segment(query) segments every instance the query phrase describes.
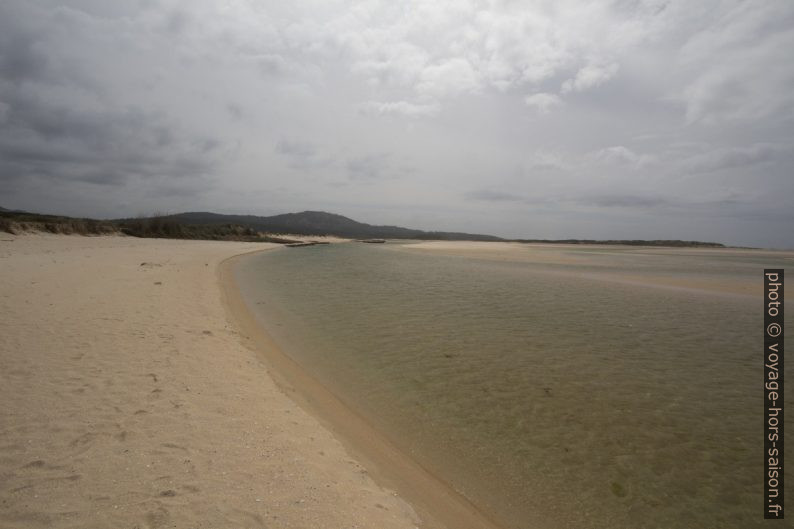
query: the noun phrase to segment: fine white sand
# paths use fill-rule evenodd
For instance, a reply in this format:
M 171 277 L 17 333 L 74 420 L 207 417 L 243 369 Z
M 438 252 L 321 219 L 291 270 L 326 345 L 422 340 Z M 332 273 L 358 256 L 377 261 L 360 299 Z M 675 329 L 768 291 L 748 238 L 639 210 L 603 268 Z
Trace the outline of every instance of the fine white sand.
M 0 528 L 42 527 L 207 528 L 257 527 L 404 528 L 421 524 L 413 509 L 394 493 L 379 486 L 319 421 L 305 412 L 276 386 L 258 354 L 244 344 L 223 304 L 217 266 L 230 256 L 266 248 L 264 244 L 99 237 L 0 234 Z

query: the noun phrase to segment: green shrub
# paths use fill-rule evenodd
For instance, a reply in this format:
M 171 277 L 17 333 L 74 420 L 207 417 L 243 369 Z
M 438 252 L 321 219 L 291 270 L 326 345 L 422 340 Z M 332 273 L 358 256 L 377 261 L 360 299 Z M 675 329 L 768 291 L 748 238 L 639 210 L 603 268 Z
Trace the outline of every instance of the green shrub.
M 0 216 L 0 231 L 5 232 L 12 234 L 16 234 L 14 224 L 10 219 L 8 219 Z

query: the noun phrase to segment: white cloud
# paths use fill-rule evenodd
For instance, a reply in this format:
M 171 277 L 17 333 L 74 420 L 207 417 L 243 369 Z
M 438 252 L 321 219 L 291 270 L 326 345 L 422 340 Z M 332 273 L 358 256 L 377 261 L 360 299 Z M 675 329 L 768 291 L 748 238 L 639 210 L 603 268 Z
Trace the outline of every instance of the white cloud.
M 362 104 L 360 107 L 361 112 L 367 115 L 383 116 L 390 115 L 398 115 L 415 118 L 420 117 L 429 117 L 435 115 L 439 112 L 439 105 L 435 103 L 414 103 L 406 101 L 370 101 Z
M 656 162 L 656 157 L 645 154 L 639 154 L 626 147 L 621 145 L 609 147 L 596 151 L 592 154 L 593 158 L 598 161 L 607 164 L 628 166 L 635 169 L 644 168 Z
M 384 46 L 380 52 L 375 54 L 367 48 L 367 43 L 358 42 L 362 35 L 353 35 L 351 40 L 347 40 L 348 45 L 354 42 L 353 46 L 359 58 L 355 60 L 351 66 L 352 71 L 363 76 L 372 85 L 392 84 L 403 85 L 413 85 L 420 77 L 423 70 L 430 60 L 426 51 L 419 47 L 407 42 L 397 42 L 389 46 Z
M 560 97 L 554 94 L 546 93 L 536 93 L 525 97 L 524 101 L 526 105 L 535 109 L 539 114 L 548 114 L 552 109 L 561 105 L 562 101 Z
M 549 170 L 562 171 L 570 169 L 572 165 L 572 161 L 570 160 L 570 156 L 565 156 L 560 153 L 551 151 L 537 151 L 532 154 L 527 165 L 530 169 L 543 170 Z
M 467 60 L 463 58 L 452 58 L 441 63 L 428 66 L 423 69 L 416 89 L 420 94 L 435 97 L 455 96 L 460 94 L 477 92 L 480 86 L 478 75 Z
M 561 93 L 566 94 L 572 92 L 580 92 L 602 85 L 611 79 L 617 72 L 619 68 L 618 64 L 614 63 L 605 65 L 589 64 L 578 70 L 574 78 L 566 80 L 561 87 Z
M 441 100 L 463 94 L 484 94 L 488 90 L 503 92 L 515 88 L 537 89 L 539 84 L 563 76 L 571 76 L 570 90 L 583 90 L 603 84 L 616 74 L 620 56 L 632 48 L 659 33 L 661 10 L 654 2 L 641 3 L 621 14 L 609 0 L 584 4 L 571 0 L 544 0 L 528 6 L 509 2 L 441 1 L 411 0 L 399 3 L 373 2 L 357 5 L 353 12 L 343 12 L 320 28 L 316 40 L 336 42 L 348 55 L 352 71 L 362 76 L 370 85 L 407 90 L 407 94 L 431 96 Z

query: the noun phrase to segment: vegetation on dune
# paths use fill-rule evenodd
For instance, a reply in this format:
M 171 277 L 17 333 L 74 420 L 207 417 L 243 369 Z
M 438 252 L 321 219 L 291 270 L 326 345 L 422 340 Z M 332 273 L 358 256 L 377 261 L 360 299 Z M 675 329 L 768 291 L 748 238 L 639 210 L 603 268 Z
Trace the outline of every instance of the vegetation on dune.
M 297 242 L 290 239 L 275 237 L 259 232 L 249 227 L 232 224 L 208 225 L 195 225 L 183 223 L 167 217 L 159 216 L 144 218 L 117 220 L 113 221 L 70 217 L 0 210 L 0 231 L 16 234 L 32 231 L 45 232 L 57 234 L 73 234 L 86 235 L 123 234 L 136 237 L 147 238 L 195 239 L 210 240 L 228 240 L 270 242 L 285 244 Z
M 0 232 L 15 233 L 13 224 L 11 220 L 0 216 Z
M 275 237 L 258 231 L 253 228 L 230 223 L 224 224 L 187 224 L 166 216 L 154 217 L 114 221 L 120 232 L 131 236 L 147 238 L 197 239 L 206 240 L 234 240 L 243 241 L 274 242 L 284 244 L 297 242 L 290 239 Z
M 85 218 L 75 218 L 62 216 L 37 214 L 2 210 L 0 214 L 0 231 L 14 234 L 29 231 L 36 231 L 60 234 L 99 235 L 117 233 L 117 228 L 111 222 Z

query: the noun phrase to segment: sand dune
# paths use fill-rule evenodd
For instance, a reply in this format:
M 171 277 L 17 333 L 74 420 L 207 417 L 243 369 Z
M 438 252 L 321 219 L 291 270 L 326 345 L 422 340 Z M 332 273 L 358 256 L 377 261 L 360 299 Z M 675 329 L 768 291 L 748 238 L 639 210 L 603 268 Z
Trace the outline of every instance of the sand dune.
M 222 305 L 217 276 L 218 263 L 233 255 L 261 249 L 263 244 L 135 239 L 122 237 L 13 236 L 2 234 L 0 246 L 0 528 L 37 527 L 193 527 L 404 528 L 420 523 L 410 506 L 393 493 L 380 487 L 323 426 L 278 389 L 255 353 L 244 345 Z

